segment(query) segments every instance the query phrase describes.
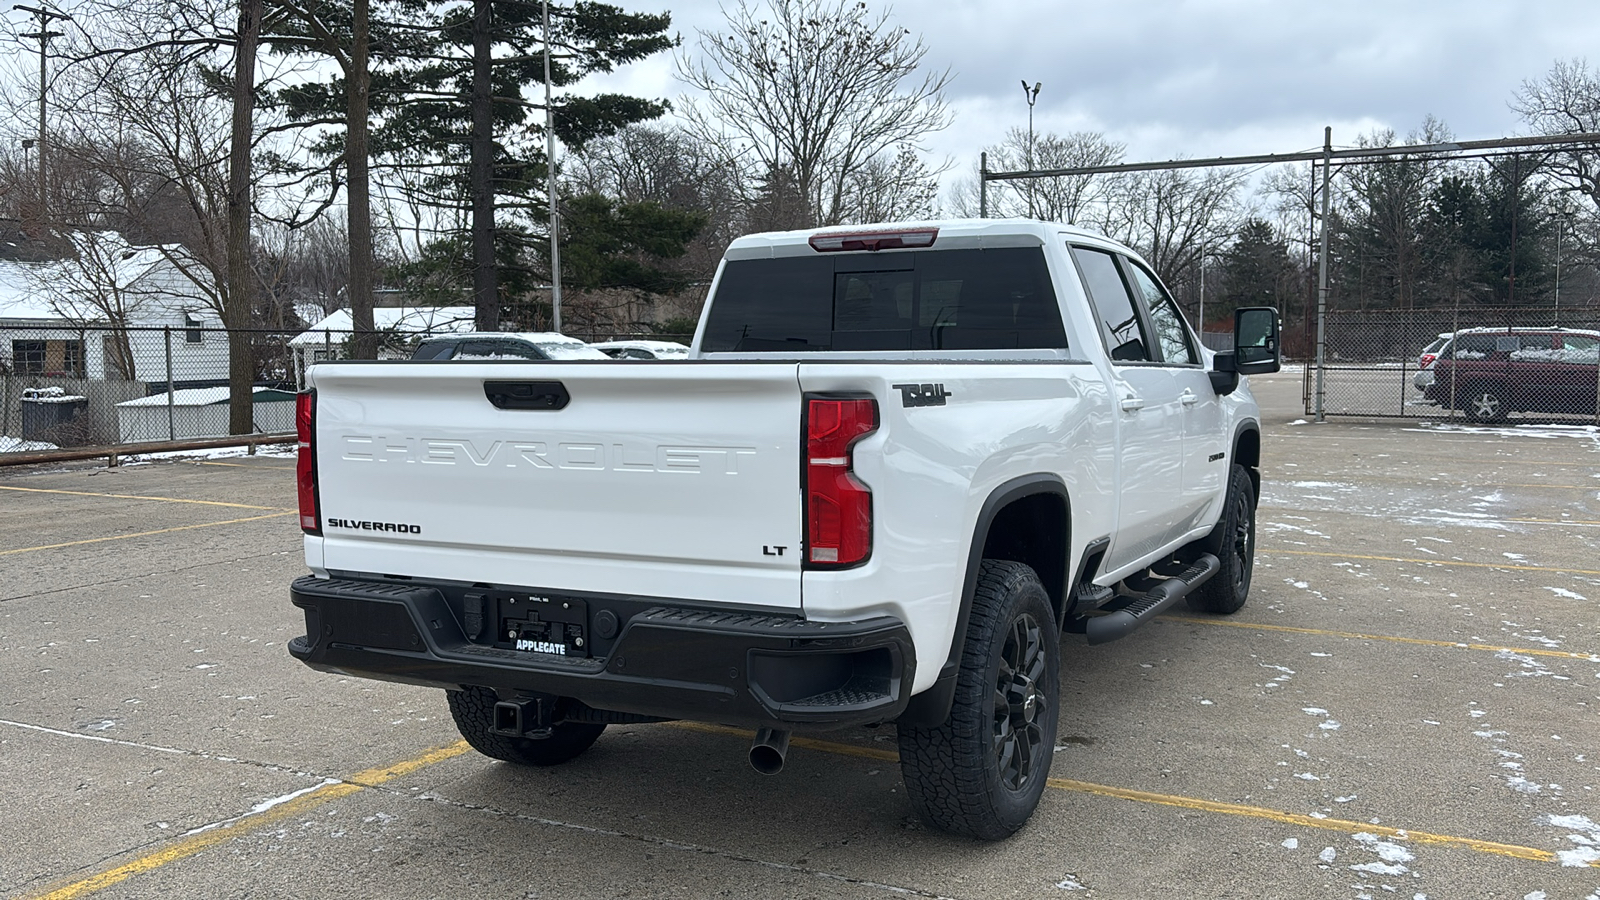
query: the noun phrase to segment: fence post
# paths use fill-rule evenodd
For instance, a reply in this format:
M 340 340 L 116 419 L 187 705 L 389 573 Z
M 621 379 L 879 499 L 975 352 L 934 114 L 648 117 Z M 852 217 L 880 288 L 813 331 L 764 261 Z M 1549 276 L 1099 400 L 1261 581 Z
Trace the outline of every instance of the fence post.
M 1321 423 L 1325 421 L 1324 401 L 1325 395 L 1325 325 L 1328 285 L 1329 221 L 1331 213 L 1331 126 L 1325 128 L 1325 138 L 1323 152 L 1323 183 L 1319 262 L 1316 350 L 1316 376 L 1315 421 Z
M 175 412 L 174 408 L 175 392 L 172 352 L 172 341 L 171 326 L 167 325 L 163 328 L 165 340 L 165 353 L 167 400 L 167 414 L 169 429 L 169 441 L 175 441 Z

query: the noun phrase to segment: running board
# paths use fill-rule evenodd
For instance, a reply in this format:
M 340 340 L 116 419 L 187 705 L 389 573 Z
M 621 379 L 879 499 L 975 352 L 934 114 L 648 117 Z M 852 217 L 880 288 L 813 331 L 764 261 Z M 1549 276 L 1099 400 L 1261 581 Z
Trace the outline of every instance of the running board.
M 1125 605 L 1100 615 L 1089 617 L 1085 624 L 1085 634 L 1090 645 L 1102 644 L 1124 637 L 1177 602 L 1216 574 L 1220 568 L 1220 562 L 1214 554 L 1204 554 L 1180 574 L 1162 581 L 1140 596 L 1129 599 Z

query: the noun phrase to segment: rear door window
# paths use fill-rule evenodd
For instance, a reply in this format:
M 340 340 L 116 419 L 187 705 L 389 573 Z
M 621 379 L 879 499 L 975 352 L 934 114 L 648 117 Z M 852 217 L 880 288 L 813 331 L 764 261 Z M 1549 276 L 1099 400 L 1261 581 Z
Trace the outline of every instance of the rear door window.
M 1456 359 L 1465 361 L 1489 359 L 1496 351 L 1497 336 L 1489 334 L 1470 334 L 1458 336 L 1455 341 L 1450 355 Z
M 1148 361 L 1153 358 L 1149 352 L 1150 342 L 1133 303 L 1132 298 L 1112 254 L 1091 248 L 1074 247 L 1071 252 L 1078 266 L 1110 357 L 1115 361 L 1127 362 Z
M 1600 341 L 1590 337 L 1569 334 L 1562 337 L 1562 349 L 1560 353 L 1561 362 L 1581 364 L 1592 366 L 1600 365 Z
M 818 254 L 814 256 L 726 261 L 702 338 L 702 349 L 708 352 L 1029 349 L 1067 349 L 1059 307 L 1042 248 L 993 248 L 874 254 Z
M 1518 362 L 1550 362 L 1557 361 L 1557 353 L 1554 346 L 1554 335 L 1541 333 L 1516 335 L 1517 347 L 1511 351 L 1511 360 Z
M 1141 295 L 1150 316 L 1152 330 L 1163 361 L 1170 364 L 1185 365 L 1197 364 L 1198 360 L 1182 317 L 1174 303 L 1153 276 L 1127 258 L 1122 260 L 1135 294 Z

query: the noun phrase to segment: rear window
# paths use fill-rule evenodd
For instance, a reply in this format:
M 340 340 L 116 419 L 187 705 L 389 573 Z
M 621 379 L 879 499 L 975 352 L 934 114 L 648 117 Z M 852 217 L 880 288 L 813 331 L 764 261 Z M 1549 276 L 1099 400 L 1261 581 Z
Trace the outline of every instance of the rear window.
M 701 341 L 705 352 L 1031 349 L 1065 349 L 1067 344 L 1055 295 L 1041 248 L 1001 248 L 874 254 L 850 254 L 727 261 Z

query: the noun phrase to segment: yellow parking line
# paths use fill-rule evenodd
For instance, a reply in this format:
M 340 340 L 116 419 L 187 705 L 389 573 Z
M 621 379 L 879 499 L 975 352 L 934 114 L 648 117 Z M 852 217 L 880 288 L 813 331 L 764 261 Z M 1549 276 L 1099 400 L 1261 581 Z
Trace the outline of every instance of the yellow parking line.
M 1312 635 L 1339 638 L 1389 642 L 1413 645 L 1495 652 L 1507 651 L 1518 654 L 1600 662 L 1600 654 L 1554 650 L 1541 648 L 1519 648 L 1499 645 L 1401 637 L 1397 636 L 1327 630 L 1312 628 L 1168 615 L 1155 620 L 1193 624 L 1222 626 L 1246 629 Z
M 1530 847 L 1377 825 L 1371 823 L 1295 814 L 1267 808 L 1121 788 L 1062 778 L 1050 778 L 1046 784 L 1060 790 L 1140 802 L 1264 820 L 1303 827 L 1350 833 L 1365 832 L 1425 844 L 1451 846 L 1483 853 L 1541 862 L 1553 862 L 1558 859 L 1554 852 Z M 893 751 L 796 737 L 791 740 L 791 745 L 839 755 L 853 756 L 888 762 L 898 761 L 898 754 Z M 680 722 L 671 725 L 688 730 L 750 738 L 753 732 L 725 726 Z M 1600 868 L 1600 863 L 1589 863 L 1593 867 Z
M 1365 832 L 1419 843 L 1457 847 L 1483 853 L 1542 862 L 1554 862 L 1558 858 L 1554 852 L 1524 846 L 1376 825 L 1366 822 L 1316 817 L 1246 805 L 1111 787 L 1068 779 L 1050 778 L 1047 783 L 1054 788 L 1147 803 L 1266 820 L 1290 825 L 1349 833 Z M 1600 863 L 1590 863 L 1591 866 L 1600 867 Z
M 1313 551 L 1305 551 L 1271 548 L 1261 548 L 1261 553 L 1273 555 L 1286 555 L 1398 562 L 1421 563 L 1443 566 L 1565 573 L 1569 574 L 1600 575 L 1600 570 L 1592 570 L 1553 566 L 1538 566 L 1492 563 L 1470 562 L 1441 558 L 1408 558 L 1387 556 Z
M 263 506 L 226 502 L 140 495 L 131 495 L 63 490 L 0 486 L 0 490 L 35 493 L 54 494 L 106 498 L 144 500 L 188 504 L 204 505 L 259 510 L 287 510 L 287 507 Z
M 351 795 L 365 788 L 374 787 L 424 767 L 468 752 L 471 748 L 464 740 L 451 745 L 434 749 L 416 758 L 388 766 L 365 770 L 340 781 L 329 782 L 258 812 L 249 813 L 219 825 L 191 832 L 171 845 L 141 858 L 47 893 L 35 896 L 34 900 L 71 900 L 103 889 L 261 828 L 303 813 L 332 800 Z
M 243 523 L 298 514 L 294 511 L 289 511 L 223 521 L 188 525 L 137 533 L 119 535 L 23 548 L 0 550 L 0 556 L 17 554 L 42 550 L 54 549 L 149 536 L 188 530 Z

